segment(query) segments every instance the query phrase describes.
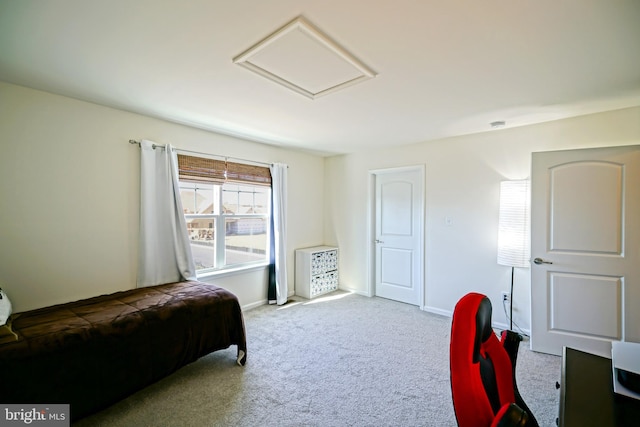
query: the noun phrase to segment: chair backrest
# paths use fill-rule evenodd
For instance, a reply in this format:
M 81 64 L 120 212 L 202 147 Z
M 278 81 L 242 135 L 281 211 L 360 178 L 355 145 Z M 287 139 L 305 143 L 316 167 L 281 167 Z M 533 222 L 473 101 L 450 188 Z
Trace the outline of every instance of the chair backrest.
M 515 403 L 515 398 L 512 363 L 508 354 L 491 328 L 492 309 L 490 300 L 484 295 L 477 293 L 469 293 L 458 302 L 454 310 L 452 324 L 450 350 L 451 387 L 456 418 L 460 427 L 475 427 L 490 426 L 496 415 L 505 404 Z

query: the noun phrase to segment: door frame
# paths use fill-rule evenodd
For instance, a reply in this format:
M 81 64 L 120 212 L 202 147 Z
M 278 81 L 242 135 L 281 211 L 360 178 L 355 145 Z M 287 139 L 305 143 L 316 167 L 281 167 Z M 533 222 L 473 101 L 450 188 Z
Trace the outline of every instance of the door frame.
M 418 248 L 420 252 L 419 257 L 420 262 L 418 267 L 419 281 L 419 305 L 420 310 L 425 310 L 425 304 L 426 286 L 425 279 L 425 225 L 426 213 L 425 215 L 426 184 L 425 179 L 426 173 L 424 164 L 417 165 L 368 170 L 368 204 L 367 227 L 366 255 L 367 259 L 367 296 L 371 297 L 375 296 L 375 285 L 376 263 L 375 255 L 376 221 L 376 179 L 377 175 L 398 173 L 412 171 L 418 172 L 419 178 L 423 185 L 423 190 L 418 201 L 419 205 L 419 213 L 420 217 L 418 221 L 419 229 L 417 232 L 419 240 Z

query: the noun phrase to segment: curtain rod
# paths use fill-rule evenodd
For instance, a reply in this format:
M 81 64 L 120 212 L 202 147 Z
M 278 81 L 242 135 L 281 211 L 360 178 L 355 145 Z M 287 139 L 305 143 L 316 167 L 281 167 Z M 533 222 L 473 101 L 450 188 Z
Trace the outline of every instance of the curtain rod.
M 211 157 L 215 157 L 226 160 L 236 160 L 246 162 L 254 163 L 269 166 L 273 165 L 270 163 L 234 157 L 224 156 L 207 153 L 177 148 L 173 147 L 176 151 L 189 153 L 207 156 Z M 163 144 L 156 144 L 152 144 L 152 148 L 155 149 L 156 147 L 164 149 L 166 146 Z M 131 139 L 129 141 L 130 144 L 137 144 L 139 147 L 141 142 Z

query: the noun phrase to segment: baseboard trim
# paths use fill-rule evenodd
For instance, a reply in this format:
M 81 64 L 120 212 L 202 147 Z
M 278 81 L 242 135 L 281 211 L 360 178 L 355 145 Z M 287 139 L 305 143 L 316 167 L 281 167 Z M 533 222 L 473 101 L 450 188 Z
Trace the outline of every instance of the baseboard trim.
M 451 318 L 453 317 L 453 312 L 430 306 L 425 306 L 420 308 L 426 312 Z M 506 323 L 496 322 L 492 322 L 492 327 L 497 330 L 508 330 L 508 326 Z M 513 329 L 527 336 L 530 336 L 530 331 L 527 329 L 523 329 L 517 328 Z
M 367 297 L 371 297 L 372 295 L 371 296 L 368 292 L 354 289 L 348 287 L 340 286 L 339 285 L 339 290 L 352 293 L 363 296 Z
M 422 310 L 430 313 L 439 315 L 451 318 L 453 314 L 453 312 L 448 310 L 445 310 L 438 308 L 430 306 L 426 306 L 422 307 Z
M 266 299 L 258 301 L 245 305 L 241 306 L 241 308 L 243 311 L 247 311 L 261 306 L 266 305 L 268 304 L 268 300 Z

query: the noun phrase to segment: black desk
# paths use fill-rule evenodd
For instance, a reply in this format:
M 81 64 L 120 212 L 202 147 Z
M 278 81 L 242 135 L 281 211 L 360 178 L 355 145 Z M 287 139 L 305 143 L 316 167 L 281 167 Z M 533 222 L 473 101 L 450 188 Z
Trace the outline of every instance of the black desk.
M 613 383 L 611 361 L 612 360 L 566 347 L 563 352 L 563 360 L 560 399 L 559 427 L 581 427 L 636 426 L 640 425 L 640 400 L 618 395 L 613 392 Z

